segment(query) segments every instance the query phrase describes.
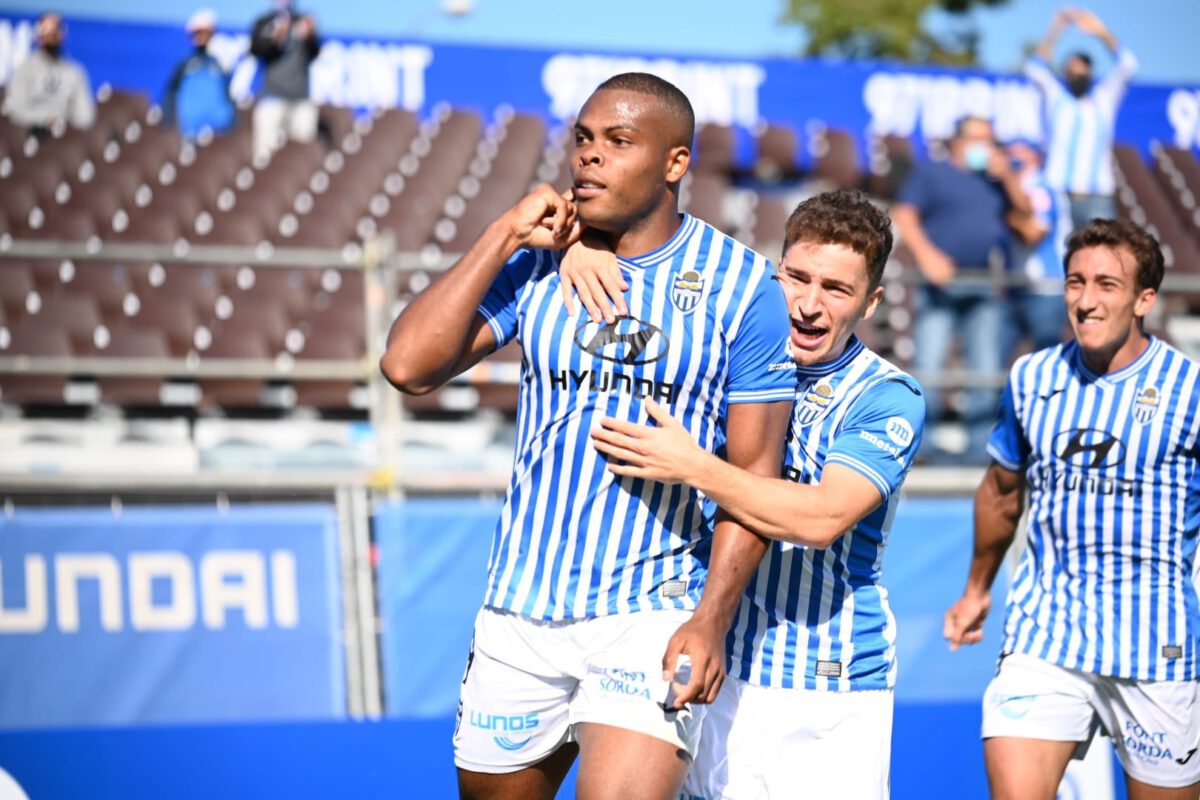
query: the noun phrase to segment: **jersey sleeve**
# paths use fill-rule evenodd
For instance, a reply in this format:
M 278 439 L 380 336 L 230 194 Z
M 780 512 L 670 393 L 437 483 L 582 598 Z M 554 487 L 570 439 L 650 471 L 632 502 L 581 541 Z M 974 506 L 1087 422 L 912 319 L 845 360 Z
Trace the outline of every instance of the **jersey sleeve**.
M 1094 90 L 1101 100 L 1113 108 L 1120 101 L 1138 68 L 1137 59 L 1129 49 L 1122 48 L 1118 51 L 1115 65 L 1103 79 L 1099 81 Z
M 518 328 L 517 301 L 521 289 L 530 279 L 544 254 L 537 251 L 523 249 L 517 251 L 504 266 L 492 284 L 476 311 L 487 323 L 493 332 L 497 349 L 505 345 L 516 335 Z
M 758 403 L 794 400 L 796 387 L 795 364 L 789 349 L 790 327 L 787 305 L 781 289 L 775 280 L 764 278 L 757 286 L 730 346 L 730 363 L 727 398 L 728 403 Z
M 897 204 L 913 205 L 922 215 L 927 210 L 930 191 L 929 187 L 928 170 L 920 164 L 911 170 L 900 188 L 897 198 Z
M 1052 103 L 1061 95 L 1065 93 L 1065 89 L 1048 64 L 1040 56 L 1034 56 L 1027 60 L 1023 67 L 1023 72 L 1026 77 L 1039 88 L 1048 103 Z
M 987 443 L 987 451 L 1001 466 L 1013 471 L 1020 471 L 1025 467 L 1030 451 L 1029 445 L 1023 433 L 1016 412 L 1012 377 L 1010 376 L 1001 397 L 999 417 Z
M 851 468 L 866 478 L 878 489 L 885 501 L 899 488 L 921 443 L 926 412 L 924 394 L 917 382 L 908 376 L 897 375 L 867 389 L 848 411 L 837 436 L 826 457 L 826 465 L 835 463 Z

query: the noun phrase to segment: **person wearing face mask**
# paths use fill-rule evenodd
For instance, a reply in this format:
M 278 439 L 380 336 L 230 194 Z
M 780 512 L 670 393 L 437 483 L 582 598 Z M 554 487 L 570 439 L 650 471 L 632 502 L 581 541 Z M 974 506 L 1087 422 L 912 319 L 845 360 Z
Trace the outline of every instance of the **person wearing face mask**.
M 96 114 L 87 73 L 81 65 L 62 54 L 66 31 L 61 15 L 55 12 L 47 12 L 37 19 L 35 29 L 39 47 L 16 70 L 9 85 L 2 112 L 15 124 L 27 128 L 37 136 L 60 132 L 68 125 L 81 129 L 88 128 L 94 123 Z
M 1137 61 L 1129 50 L 1119 46 L 1115 37 L 1095 14 L 1081 9 L 1065 8 L 1058 11 L 1036 52 L 1025 64 L 1024 73 L 1042 92 L 1047 135 L 1046 177 L 1051 188 L 1068 194 L 1073 228 L 1083 227 L 1094 218 L 1110 219 L 1116 217 L 1115 184 L 1111 155 L 1116 117 L 1127 86 L 1137 68 Z M 1092 59 L 1084 52 L 1074 52 L 1065 59 L 1060 80 L 1050 66 L 1055 44 L 1069 25 L 1099 39 L 1116 59 L 1115 65 L 1103 79 L 1095 80 Z
M 1029 214 L 1032 208 L 1004 152 L 996 144 L 990 121 L 979 117 L 965 117 L 958 122 L 946 161 L 918 164 L 902 186 L 893 214 L 902 241 L 910 251 L 925 282 L 919 288 L 914 334 L 915 353 L 913 363 L 927 389 L 927 429 L 941 422 L 940 391 L 924 377 L 944 367 L 952 342 L 958 341 L 966 368 L 976 379 L 968 391 L 962 418 L 967 428 L 967 449 L 962 458 L 969 463 L 986 463 L 986 443 L 998 396 L 984 377 L 1001 372 L 1007 354 L 1004 350 L 1007 309 L 1000 290 L 987 279 L 991 273 L 1005 270 L 1009 230 L 1005 220 L 1008 213 Z M 923 457 L 931 461 L 951 459 L 927 437 Z
M 164 121 L 176 123 L 184 137 L 193 138 L 206 129 L 218 133 L 226 132 L 232 127 L 236 116 L 236 110 L 229 93 L 229 76 L 214 57 L 208 51 L 208 45 L 216 29 L 217 19 L 215 12 L 209 9 L 201 9 L 193 14 L 185 27 L 195 49 L 177 65 L 168 83 L 164 96 Z
M 251 53 L 260 61 L 263 71 L 263 83 L 261 95 L 255 107 L 253 119 L 253 152 L 256 160 L 267 159 L 285 138 L 306 143 L 315 139 L 318 127 L 318 108 L 310 98 L 309 67 L 318 56 L 321 46 L 314 18 L 297 10 L 291 0 L 276 0 L 275 9 L 256 19 L 251 32 Z

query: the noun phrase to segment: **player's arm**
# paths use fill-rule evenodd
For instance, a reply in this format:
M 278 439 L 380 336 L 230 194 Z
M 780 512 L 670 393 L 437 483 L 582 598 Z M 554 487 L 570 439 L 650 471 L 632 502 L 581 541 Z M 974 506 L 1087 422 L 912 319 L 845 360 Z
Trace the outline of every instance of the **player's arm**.
M 660 406 L 647 399 L 646 407 L 658 426 L 653 428 L 607 418 L 593 435 L 597 449 L 609 456 L 612 472 L 669 483 L 686 483 L 708 496 L 739 523 L 766 538 L 823 549 L 828 547 L 878 506 L 895 485 L 882 475 L 888 468 L 854 467 L 838 462 L 827 463 L 818 484 L 801 484 L 778 478 L 778 472 L 751 472 L 702 449 L 684 428 Z M 865 476 L 867 470 L 876 476 L 878 484 Z
M 575 207 L 548 185 L 540 185 L 494 222 L 490 224 L 462 258 L 415 298 L 393 323 L 380 364 L 383 374 L 397 389 L 412 394 L 428 393 L 480 360 L 496 346 L 495 333 L 477 311 L 489 289 L 509 259 L 523 247 L 566 247 L 578 234 L 575 224 Z
M 953 651 L 961 644 L 975 644 L 982 640 L 982 625 L 990 609 L 991 587 L 1015 536 L 1024 505 L 1025 478 L 1022 472 L 1010 469 L 994 461 L 987 470 L 975 496 L 974 511 L 974 546 L 966 587 L 962 595 L 945 614 L 944 635 Z
M 1072 18 L 1069 9 L 1060 9 L 1055 14 L 1045 34 L 1038 44 L 1035 52 L 1037 56 L 1047 63 L 1051 62 L 1055 45 L 1063 32 L 1070 23 Z
M 724 680 L 726 671 L 725 638 L 743 593 L 766 551 L 767 542 L 720 510 L 714 531 L 710 563 L 701 600 L 691 619 L 677 630 L 668 644 L 663 660 L 664 680 L 673 678 L 679 654 L 686 654 L 691 658 L 692 679 L 676 693 L 676 708 L 688 702 L 712 703 Z M 791 413 L 791 402 L 781 401 L 766 403 L 742 403 L 729 406 L 727 417 L 727 458 L 749 474 L 768 475 L 777 474 L 782 463 L 783 445 Z M 647 405 L 653 413 L 667 414 L 649 401 Z M 688 433 L 680 427 L 684 437 L 698 449 Z M 618 473 L 617 464 L 610 469 Z

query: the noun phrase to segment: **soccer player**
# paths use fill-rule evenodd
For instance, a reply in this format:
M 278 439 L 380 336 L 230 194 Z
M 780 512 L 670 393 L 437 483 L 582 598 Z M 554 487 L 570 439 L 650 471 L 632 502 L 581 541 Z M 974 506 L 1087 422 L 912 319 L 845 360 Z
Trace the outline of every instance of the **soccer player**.
M 1008 598 L 1000 665 L 984 697 L 982 736 L 992 798 L 1053 799 L 1070 758 L 1083 753 L 1099 726 L 1113 737 L 1132 800 L 1197 798 L 1200 787 L 1200 712 L 1200 609 L 1192 576 L 1200 518 L 1200 366 L 1143 329 L 1143 320 L 1153 307 L 1164 270 L 1161 249 L 1147 233 L 1127 222 L 1095 220 L 1067 240 L 1065 301 L 1075 341 L 1026 355 L 1014 364 L 988 448 L 994 460 L 976 493 L 974 550 L 965 591 L 945 615 L 944 633 L 952 648 L 980 641 L 993 583 L 1029 498 L 1027 540 Z
M 818 797 L 883 798 L 888 797 L 895 666 L 895 625 L 882 582 L 882 560 L 899 489 L 920 444 L 925 415 L 923 392 L 915 380 L 865 347 L 853 333 L 857 322 L 873 314 L 882 296 L 881 277 L 892 246 L 891 220 L 857 191 L 838 190 L 802 202 L 786 222 L 784 255 L 776 274 L 788 301 L 797 386 L 782 479 L 752 474 L 706 451 L 677 419 L 679 414 L 647 400 L 656 428 L 608 418 L 593 435 L 597 448 L 609 458 L 609 470 L 623 477 L 689 485 L 699 490 L 749 529 L 774 541 L 741 601 L 729 639 L 730 675 L 704 720 L 699 754 L 684 786 L 689 797 Z
M 696 491 L 612 475 L 587 436 L 602 416 L 645 420 L 641 399 L 652 396 L 676 413 L 702 445 L 751 470 L 778 472 L 795 379 L 786 362 L 788 331 L 784 299 L 765 258 L 677 209 L 679 185 L 689 166 L 694 119 L 689 101 L 676 87 L 654 76 L 634 73 L 609 78 L 586 102 L 575 125 L 573 202 L 541 185 L 487 228 L 462 259 L 411 304 L 394 323 L 381 367 L 392 384 L 412 394 L 429 391 L 515 338 L 524 350 L 514 471 L 493 543 L 487 589 L 464 676 L 455 745 L 460 791 L 467 798 L 552 798 L 579 748 L 579 795 L 594 798 L 675 798 L 695 750 L 704 703 L 714 697 L 725 673 L 723 640 L 739 597 L 766 547 L 760 539 L 714 511 Z M 627 313 L 609 323 L 570 316 L 559 292 L 558 251 L 575 240 L 583 226 L 619 257 L 631 276 Z

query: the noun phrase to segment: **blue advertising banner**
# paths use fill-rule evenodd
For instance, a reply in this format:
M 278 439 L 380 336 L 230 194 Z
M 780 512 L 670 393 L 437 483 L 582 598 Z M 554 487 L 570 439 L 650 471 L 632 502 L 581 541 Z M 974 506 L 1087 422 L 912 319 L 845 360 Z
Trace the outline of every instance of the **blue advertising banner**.
M 762 122 L 790 123 L 802 137 L 815 140 L 825 126 L 841 128 L 857 135 L 864 160 L 870 134 L 893 134 L 922 140 L 948 138 L 955 121 L 967 113 L 994 119 L 999 138 L 1042 140 L 1043 123 L 1037 90 L 1020 76 L 892 64 L 772 58 L 749 60 L 507 48 L 356 38 L 329 38 L 311 69 L 312 95 L 318 102 L 359 108 L 402 107 L 426 114 L 438 101 L 476 109 L 487 115 L 502 104 L 558 122 L 571 117 L 598 83 L 619 71 L 652 71 L 678 84 L 693 101 L 699 121 L 733 125 L 741 131 L 743 155 L 747 152 L 751 131 Z M 92 19 L 72 19 L 67 50 L 89 70 L 94 86 L 104 82 L 159 98 L 174 65 L 189 53 L 190 45 L 182 30 L 162 25 L 102 22 Z M 1147 151 L 1152 140 L 1200 148 L 1200 86 L 1133 84 L 1118 117 L 1117 139 Z M 257 65 L 248 52 L 248 32 L 228 30 L 216 34 L 209 50 L 232 72 L 232 93 L 243 98 L 253 93 Z M 0 85 L 5 85 L 32 47 L 31 19 L 0 14 Z
M 343 718 L 346 700 L 341 630 L 336 516 L 329 505 L 306 504 L 269 506 L 128 508 L 116 516 L 108 509 L 19 510 L 0 521 L 0 728 Z

